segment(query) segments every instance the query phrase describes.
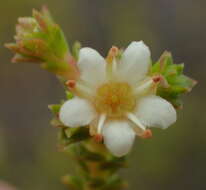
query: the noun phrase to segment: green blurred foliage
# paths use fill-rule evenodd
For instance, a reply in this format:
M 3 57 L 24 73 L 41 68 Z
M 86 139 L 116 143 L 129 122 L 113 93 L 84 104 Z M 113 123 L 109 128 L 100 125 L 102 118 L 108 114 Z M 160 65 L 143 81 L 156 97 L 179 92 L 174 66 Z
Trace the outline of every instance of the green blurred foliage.
M 164 189 L 171 190 L 175 189 L 200 190 L 206 189 L 204 180 L 206 176 L 205 172 L 206 166 L 205 162 L 206 158 L 206 130 L 205 125 L 206 121 L 205 110 L 206 103 L 205 99 L 206 93 L 204 83 L 206 79 L 204 62 L 206 61 L 205 49 L 206 37 L 205 33 L 206 27 L 206 14 L 205 10 L 206 2 L 201 0 L 194 1 L 190 0 L 158 0 L 154 1 L 150 0 L 112 0 L 108 1 L 82 0 L 9 0 L 1 2 L 0 11 L 0 44 L 13 41 L 14 29 L 18 16 L 30 16 L 32 8 L 40 8 L 42 4 L 47 4 L 56 21 L 62 26 L 67 38 L 71 42 L 78 40 L 85 46 L 90 46 L 100 51 L 102 55 L 106 55 L 108 49 L 113 45 L 125 48 L 133 40 L 143 40 L 151 47 L 153 61 L 157 60 L 164 50 L 172 51 L 176 63 L 185 62 L 185 74 L 200 82 L 192 93 L 185 97 L 183 110 L 178 111 L 178 120 L 175 125 L 164 131 L 155 129 L 153 138 L 148 140 L 138 139 L 130 155 L 130 167 L 121 173 L 130 183 L 129 190 L 139 189 L 144 190 Z M 7 181 L 23 190 L 57 190 L 65 189 L 60 180 L 61 176 L 68 172 L 73 173 L 73 163 L 66 154 L 59 152 L 56 146 L 56 130 L 50 126 L 49 122 L 52 116 L 47 108 L 47 104 L 54 104 L 64 97 L 64 91 L 54 76 L 33 65 L 23 64 L 10 64 L 11 53 L 2 46 L 0 48 L 0 85 L 1 89 L 0 108 L 0 179 Z

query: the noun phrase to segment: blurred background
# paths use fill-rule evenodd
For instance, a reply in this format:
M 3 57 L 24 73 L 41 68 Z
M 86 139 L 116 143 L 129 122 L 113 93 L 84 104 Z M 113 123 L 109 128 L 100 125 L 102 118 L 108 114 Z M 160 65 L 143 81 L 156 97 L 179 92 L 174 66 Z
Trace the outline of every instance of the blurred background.
M 21 16 L 30 16 L 32 8 L 39 8 L 43 5 L 47 4 L 56 22 L 61 25 L 70 44 L 78 39 L 85 46 L 89 46 L 95 48 L 105 56 L 109 48 L 113 45 L 125 48 L 132 40 L 142 40 L 151 48 L 153 60 L 157 60 L 164 50 L 172 51 L 176 63 L 185 63 L 185 73 L 200 82 L 191 93 L 184 98 L 184 109 L 179 111 L 177 123 L 166 131 L 154 129 L 154 137 L 149 140 L 137 140 L 130 156 L 130 168 L 121 171 L 121 175 L 128 179 L 130 184 L 129 190 L 166 190 L 180 189 L 195 190 L 206 190 L 206 164 L 206 88 L 205 84 L 206 74 L 206 1 L 201 0 L 107 0 L 7 0 L 1 0 L 0 13 L 0 119 L 0 180 L 6 181 L 22 190 L 64 190 L 65 188 L 60 181 L 60 177 L 73 169 L 67 155 L 56 150 L 56 129 L 50 126 L 49 122 L 52 116 L 47 108 L 48 104 L 58 103 L 60 99 L 64 98 L 64 91 L 54 76 L 35 65 L 29 64 L 10 64 L 11 53 L 3 47 L 4 42 L 13 42 L 14 28 L 17 18 Z

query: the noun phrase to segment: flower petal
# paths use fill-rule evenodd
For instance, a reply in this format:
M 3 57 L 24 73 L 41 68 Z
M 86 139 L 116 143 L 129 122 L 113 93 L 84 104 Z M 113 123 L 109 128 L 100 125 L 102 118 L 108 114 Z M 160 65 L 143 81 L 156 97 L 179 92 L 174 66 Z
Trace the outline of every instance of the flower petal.
M 59 113 L 60 121 L 65 125 L 69 127 L 77 127 L 84 126 L 90 123 L 95 117 L 95 112 L 93 108 L 88 101 L 76 97 L 72 99 L 65 102 L 62 106 Z
M 81 77 L 81 79 L 88 82 L 93 85 L 101 83 L 105 80 L 106 74 L 106 63 L 103 57 L 95 50 L 91 48 L 85 47 L 87 48 L 82 48 L 79 53 L 79 60 L 77 64 L 78 67 L 80 71 Z
M 109 121 L 111 122 L 106 122 L 105 127 L 104 125 L 103 130 L 104 142 L 107 148 L 116 156 L 120 157 L 126 155 L 130 150 L 133 144 L 135 137 L 135 133 L 131 127 L 129 126 L 128 122 L 124 121 Z
M 122 56 L 121 65 L 120 63 L 119 68 L 120 76 L 122 77 L 128 81 L 128 80 L 133 83 L 134 83 L 142 79 L 147 73 L 149 68 L 150 62 L 150 51 L 148 47 L 141 41 L 137 42 L 135 41 L 131 43 L 124 52 Z
M 169 102 L 162 98 L 154 95 L 152 95 L 141 99 L 137 107 L 136 116 L 137 114 L 138 119 L 145 125 L 149 127 L 159 127 L 163 129 L 167 128 L 168 127 L 176 121 L 176 111 L 172 105 Z

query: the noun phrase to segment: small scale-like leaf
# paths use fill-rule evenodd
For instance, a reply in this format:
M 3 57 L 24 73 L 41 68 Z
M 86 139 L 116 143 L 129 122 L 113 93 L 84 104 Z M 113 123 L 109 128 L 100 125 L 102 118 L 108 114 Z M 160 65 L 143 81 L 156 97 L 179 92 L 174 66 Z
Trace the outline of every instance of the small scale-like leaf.
M 128 185 L 125 181 L 121 179 L 118 175 L 115 174 L 113 175 L 109 178 L 107 180 L 105 184 L 101 189 L 102 190 L 118 190 L 125 189 Z
M 89 138 L 90 138 L 89 129 L 86 127 L 72 128 L 64 127 L 66 128 L 62 128 L 59 136 L 60 141 L 62 145 L 66 147 L 67 146 L 72 145 L 70 144 L 76 143 L 81 141 L 86 140 Z
M 75 59 L 78 60 L 79 55 L 79 51 L 81 47 L 81 43 L 77 41 L 73 44 L 72 50 L 72 54 Z
M 71 92 L 67 91 L 66 92 L 66 98 L 69 100 L 73 98 L 74 96 Z
M 173 61 L 171 53 L 167 52 L 164 52 L 162 56 L 160 57 L 159 61 L 154 64 L 151 69 L 151 75 L 158 75 L 156 74 L 163 76 L 164 82 L 160 83 L 160 84 L 157 90 L 157 95 L 158 95 L 166 99 L 170 102 L 177 108 L 181 108 L 182 106 L 182 102 L 180 99 L 182 94 L 184 94 L 188 92 L 195 86 L 196 82 L 183 74 L 184 64 L 174 64 Z M 166 85 L 163 84 L 168 84 Z
M 48 108 L 52 111 L 53 115 L 54 113 L 55 115 L 59 113 L 61 106 L 60 104 L 51 104 L 53 105 L 49 105 Z
M 100 164 L 100 168 L 103 170 L 109 170 L 111 172 L 115 172 L 121 168 L 123 168 L 127 167 L 126 157 L 125 159 L 125 157 L 119 157 L 121 158 L 116 157 L 112 157 L 114 158 L 107 160 L 104 162 Z
M 84 182 L 82 178 L 78 176 L 75 176 L 67 175 L 62 178 L 63 183 L 67 185 L 73 190 L 83 190 L 84 188 Z

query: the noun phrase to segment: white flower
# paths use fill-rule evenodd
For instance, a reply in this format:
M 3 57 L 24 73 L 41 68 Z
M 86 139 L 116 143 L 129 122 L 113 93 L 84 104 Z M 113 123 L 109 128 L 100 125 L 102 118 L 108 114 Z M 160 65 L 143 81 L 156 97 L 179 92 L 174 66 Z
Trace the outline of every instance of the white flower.
M 116 156 L 122 156 L 128 153 L 134 141 L 136 133 L 139 136 L 143 136 L 149 127 L 159 127 L 165 129 L 176 121 L 176 111 L 170 103 L 160 97 L 155 95 L 156 91 L 155 90 L 160 77 L 156 76 L 148 76 L 148 72 L 150 65 L 150 49 L 141 41 L 139 42 L 132 42 L 123 53 L 119 60 L 114 56 L 111 63 L 107 63 L 105 59 L 96 51 L 90 48 L 81 48 L 79 55 L 79 60 L 77 64 L 80 72 L 80 79 L 77 81 L 68 81 L 68 84 L 75 95 L 73 99 L 66 101 L 60 109 L 60 119 L 67 127 L 76 127 L 89 125 L 92 132 L 96 135 L 103 135 L 104 142 L 107 148 Z

